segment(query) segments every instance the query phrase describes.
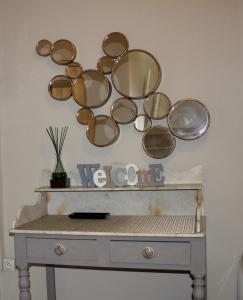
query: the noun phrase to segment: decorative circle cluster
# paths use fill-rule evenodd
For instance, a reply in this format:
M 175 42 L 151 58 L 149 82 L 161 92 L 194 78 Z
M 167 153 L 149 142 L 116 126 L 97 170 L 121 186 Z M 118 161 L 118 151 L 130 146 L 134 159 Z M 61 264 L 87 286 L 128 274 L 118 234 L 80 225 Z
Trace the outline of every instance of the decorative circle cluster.
M 129 50 L 129 44 L 127 38 L 122 33 L 112 32 L 103 39 L 102 48 L 105 55 L 98 60 L 97 69 L 90 69 L 84 70 L 79 63 L 74 61 L 77 53 L 75 45 L 69 41 L 64 39 L 59 40 L 54 43 L 44 39 L 38 42 L 36 48 L 37 53 L 42 56 L 50 56 L 55 63 L 66 66 L 64 75 L 57 75 L 50 80 L 48 88 L 50 96 L 55 100 L 64 101 L 72 96 L 76 103 L 81 107 L 76 115 L 77 121 L 82 124 L 87 126 L 86 134 L 89 142 L 96 146 L 101 147 L 111 145 L 118 139 L 120 130 L 118 125 L 134 122 L 134 128 L 139 132 L 144 132 L 143 139 L 143 150 L 151 157 L 159 159 L 167 157 L 174 151 L 176 144 L 176 137 L 185 140 L 193 140 L 203 135 L 209 127 L 210 117 L 208 110 L 200 101 L 193 99 L 187 99 L 181 100 L 172 105 L 168 96 L 163 93 L 156 91 L 160 84 L 162 75 L 160 66 L 155 57 L 146 51 L 138 49 Z M 110 115 L 95 115 L 91 109 L 103 106 L 110 98 L 112 85 L 122 97 L 114 101 L 111 106 Z M 159 120 L 167 118 L 168 127 L 160 125 L 152 126 L 152 120 Z M 135 100 L 140 101 L 144 100 L 143 104 L 144 114 L 139 114 Z M 111 80 L 105 76 L 111 74 Z

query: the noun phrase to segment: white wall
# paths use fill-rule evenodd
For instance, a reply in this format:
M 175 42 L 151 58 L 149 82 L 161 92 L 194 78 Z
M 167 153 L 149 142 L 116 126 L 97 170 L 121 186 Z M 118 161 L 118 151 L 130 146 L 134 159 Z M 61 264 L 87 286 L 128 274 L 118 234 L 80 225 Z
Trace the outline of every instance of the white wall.
M 4 77 L 4 69 L 3 65 L 4 57 L 4 47 L 0 47 L 0 100 L 1 98 L 0 105 L 0 272 L 2 268 L 3 243 L 3 227 L 2 206 L 2 157 L 3 152 L 2 151 L 2 136 L 3 130 L 2 132 L 3 122 L 3 110 L 4 104 L 3 106 L 4 92 L 4 88 L 5 84 Z M 4 43 L 4 33 L 3 26 L 0 26 L 0 44 L 3 45 Z M 2 16 L 2 10 L 0 13 L 0 20 Z M 0 300 L 1 298 L 1 291 L 0 293 Z M 1 285 L 1 280 L 0 283 Z
M 71 101 L 60 103 L 54 101 L 48 96 L 47 85 L 50 78 L 59 73 L 63 73 L 63 67 L 55 65 L 47 58 L 41 58 L 35 54 L 35 43 L 42 38 L 47 38 L 54 41 L 60 38 L 68 38 L 76 44 L 78 51 L 77 60 L 86 68 L 94 68 L 97 60 L 102 54 L 101 45 L 103 37 L 111 31 L 121 31 L 129 38 L 131 48 L 140 48 L 149 51 L 156 56 L 163 69 L 163 79 L 160 90 L 166 93 L 174 102 L 185 97 L 194 97 L 205 102 L 211 113 L 211 126 L 207 134 L 199 140 L 189 143 L 178 141 L 176 150 L 171 156 L 163 161 L 166 166 L 178 170 L 187 169 L 197 164 L 203 164 L 205 168 L 205 199 L 208 229 L 207 247 L 208 255 L 208 299 L 233 300 L 236 296 L 236 264 L 243 247 L 242 231 L 243 223 L 243 204 L 241 192 L 242 178 L 242 127 L 243 91 L 242 52 L 240 19 L 243 15 L 240 6 L 242 1 L 234 0 L 149 0 L 118 1 L 112 0 L 72 0 L 68 1 L 54 0 L 31 1 L 27 0 L 18 1 L 8 0 L 1 3 L 1 25 L 4 29 L 4 43 L 0 45 L 5 49 L 3 64 L 5 79 L 1 99 L 3 104 L 2 137 L 3 211 L 5 252 L 8 257 L 14 256 L 13 240 L 7 233 L 20 205 L 33 204 L 36 198 L 32 191 L 39 183 L 42 169 L 49 168 L 53 160 L 51 147 L 45 132 L 45 127 L 52 125 L 69 125 L 69 133 L 63 153 L 66 168 L 70 170 L 76 169 L 76 162 L 93 162 L 98 161 L 102 164 L 116 162 L 133 162 L 143 166 L 152 160 L 145 156 L 141 148 L 141 137 L 128 126 L 121 127 L 121 136 L 118 142 L 111 147 L 99 150 L 86 142 L 84 131 L 75 121 L 75 114 L 78 109 L 77 105 Z M 175 299 L 188 299 L 191 292 L 189 278 L 185 276 L 157 274 L 115 273 L 92 271 L 57 271 L 57 288 L 58 300 L 83 298 L 90 299 Z M 32 274 L 33 300 L 45 300 L 44 271 L 33 267 Z M 3 293 L 3 300 L 17 299 L 17 281 L 15 273 L 1 273 L 1 278 L 4 284 Z M 108 112 L 109 104 L 103 109 Z M 127 150 L 124 154 L 124 145 Z
M 2 208 L 3 210 L 2 203 L 2 163 L 1 165 L 2 159 L 2 137 L 3 117 L 3 109 L 4 89 L 4 84 L 5 86 L 4 79 L 4 72 L 3 68 L 4 54 L 4 48 L 0 46 L 0 100 L 0 151 L 0 300 L 3 300 L 2 293 L 2 285 L 3 283 L 1 273 L 2 267 L 3 247 L 3 215 Z M 2 46 L 4 42 L 3 31 L 3 26 L 0 26 L 0 43 Z M 2 19 L 2 10 L 0 10 L 0 19 Z

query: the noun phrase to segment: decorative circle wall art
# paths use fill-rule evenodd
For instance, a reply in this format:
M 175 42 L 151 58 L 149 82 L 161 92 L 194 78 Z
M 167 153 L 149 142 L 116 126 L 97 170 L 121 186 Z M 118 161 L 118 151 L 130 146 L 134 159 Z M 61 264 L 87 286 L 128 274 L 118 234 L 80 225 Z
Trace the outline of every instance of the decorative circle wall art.
M 111 32 L 113 33 L 109 33 L 104 39 L 102 44 L 102 48 L 105 54 L 112 58 L 116 58 L 127 52 L 129 45 L 128 41 L 125 35 L 119 32 Z
M 171 109 L 168 116 L 168 124 L 169 128 L 174 135 L 179 138 L 185 140 L 191 140 L 196 139 L 203 135 L 209 127 L 210 117 L 209 113 L 207 109 L 204 104 L 197 100 L 193 99 L 187 99 L 176 102 Z
M 97 115 L 97 116 L 91 119 L 88 123 L 86 133 L 87 137 L 91 144 L 92 144 L 99 147 L 104 147 L 112 144 L 118 139 L 119 135 L 120 132 L 119 127 L 115 121 L 110 117 L 106 115 Z
M 56 100 L 62 101 L 66 100 L 70 98 L 72 94 L 72 83 L 70 79 L 64 75 L 57 75 L 50 80 L 48 88 L 50 96 Z
M 90 109 L 84 107 L 82 108 L 77 112 L 76 117 L 78 122 L 83 125 L 87 125 L 89 121 L 93 119 L 94 117 L 93 111 Z
M 154 126 L 147 130 L 144 135 L 143 138 L 143 146 L 144 150 L 147 154 L 153 158 L 161 159 L 166 157 L 170 155 L 174 150 L 176 145 L 176 141 L 175 137 L 170 131 L 167 127 L 165 127 L 158 125 L 159 126 Z
M 36 52 L 41 56 L 49 56 L 51 51 L 52 43 L 49 41 L 45 39 L 43 39 L 39 41 L 36 46 Z
M 52 45 L 51 49 L 51 53 L 50 53 L 52 60 L 56 63 L 60 65 L 66 65 L 72 62 L 76 57 L 76 48 L 70 41 L 63 39 L 57 41 Z
M 100 58 L 97 63 L 97 69 L 104 74 L 110 74 L 112 71 L 112 69 L 114 65 L 114 61 L 111 57 L 107 56 L 104 56 Z
M 73 79 L 79 78 L 81 75 L 83 71 L 83 69 L 79 63 L 75 62 L 72 62 L 68 64 L 65 70 L 66 75 L 70 78 Z
M 134 122 L 134 126 L 136 130 L 140 132 L 144 132 L 148 130 L 152 125 L 152 121 L 151 120 L 148 116 L 144 114 L 141 114 L 137 116 Z
M 112 105 L 111 108 L 111 117 L 118 123 L 125 124 L 130 123 L 136 118 L 137 114 L 138 111 L 137 106 L 132 100 L 125 98 L 120 98 L 116 100 L 115 100 Z
M 135 99 L 141 99 L 145 98 L 155 91 L 158 87 L 160 83 L 161 79 L 161 71 L 160 66 L 154 56 L 147 52 L 143 50 L 131 50 L 126 53 L 118 58 L 112 69 L 112 82 L 117 92 L 125 97 Z
M 152 119 L 162 119 L 166 117 L 168 115 L 171 105 L 170 99 L 164 94 L 159 92 L 158 92 L 151 94 L 149 97 L 144 100 L 144 110 L 147 116 L 151 118 Z
M 162 76 L 161 68 L 156 58 L 149 52 L 139 49 L 129 49 L 129 42 L 125 35 L 119 32 L 111 32 L 103 39 L 102 48 L 105 55 L 98 58 L 97 69 L 83 69 L 79 62 L 75 61 L 77 52 L 74 43 L 65 39 L 60 39 L 53 43 L 46 39 L 40 40 L 36 46 L 36 53 L 43 57 L 48 56 L 57 64 L 65 66 L 64 74 L 54 76 L 50 81 L 48 87 L 49 93 L 52 98 L 59 101 L 64 101 L 72 97 L 75 102 L 80 107 L 76 115 L 77 123 L 86 126 L 86 135 L 89 142 L 94 146 L 103 147 L 111 145 L 117 141 L 120 131 L 119 124 L 127 124 L 132 122 L 136 131 L 143 133 L 142 144 L 145 153 L 153 158 L 162 159 L 168 156 L 174 151 L 176 144 L 176 138 L 187 141 L 196 139 L 204 135 L 209 126 L 210 120 L 209 111 L 203 103 L 195 99 L 186 99 L 179 101 L 172 105 L 169 97 L 163 92 L 158 91 Z M 109 103 L 110 115 L 95 115 L 94 110 Z M 110 99 L 112 86 L 122 97 L 112 101 Z M 135 100 L 142 101 L 144 113 L 138 114 L 138 109 Z M 167 119 L 168 127 L 162 123 L 161 119 Z

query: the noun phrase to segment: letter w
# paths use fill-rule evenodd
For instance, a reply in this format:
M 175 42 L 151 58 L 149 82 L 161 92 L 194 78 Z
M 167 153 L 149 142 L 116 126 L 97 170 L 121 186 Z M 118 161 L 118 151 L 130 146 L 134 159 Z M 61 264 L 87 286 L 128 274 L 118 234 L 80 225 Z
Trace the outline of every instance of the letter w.
M 81 179 L 82 185 L 84 187 L 96 187 L 93 181 L 93 176 L 94 172 L 98 170 L 100 168 L 100 164 L 77 164 L 77 168 L 78 168 Z

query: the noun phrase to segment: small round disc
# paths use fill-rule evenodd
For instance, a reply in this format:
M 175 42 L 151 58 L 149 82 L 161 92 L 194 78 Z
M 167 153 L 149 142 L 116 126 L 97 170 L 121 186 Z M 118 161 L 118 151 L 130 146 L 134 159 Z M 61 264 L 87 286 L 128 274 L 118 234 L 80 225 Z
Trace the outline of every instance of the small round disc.
M 116 58 L 127 52 L 129 45 L 128 41 L 124 34 L 123 34 L 119 32 L 112 32 L 105 37 L 103 41 L 102 46 L 104 53 L 112 58 Z
M 57 75 L 50 80 L 48 87 L 48 89 L 50 96 L 56 100 L 62 101 L 66 100 L 70 98 L 72 94 L 72 83 L 70 79 L 64 75 Z
M 76 57 L 76 48 L 74 45 L 74 44 L 67 40 L 63 39 L 57 41 L 52 45 L 51 49 L 51 53 L 50 53 L 52 60 L 56 63 L 60 65 L 66 65 L 72 62 Z
M 126 124 L 130 123 L 136 118 L 138 109 L 137 110 L 137 106 L 132 100 L 125 98 L 121 98 L 114 101 L 111 107 L 111 116 L 117 123 Z
M 151 94 L 148 98 L 144 100 L 144 112 L 152 119 L 162 119 L 166 117 L 168 115 L 171 105 L 170 99 L 165 94 L 158 92 Z
M 159 126 L 154 126 L 147 130 L 144 135 L 143 138 L 143 148 L 146 153 L 147 154 L 151 157 L 153 158 L 160 159 L 164 158 L 168 156 L 174 151 L 176 144 L 176 139 L 175 137 L 170 131 L 167 127 L 160 126 L 158 125 Z
M 65 69 L 65 72 L 68 77 L 72 79 L 75 79 L 80 77 L 83 71 L 83 69 L 79 63 L 75 62 L 70 62 L 72 63 L 69 63 Z
M 39 54 L 41 56 L 49 56 L 51 51 L 52 44 L 49 40 L 43 39 L 39 41 L 38 42 L 36 46 L 36 50 L 37 54 Z
M 77 121 L 81 124 L 84 125 L 88 124 L 89 121 L 94 118 L 94 115 L 91 109 L 86 108 L 82 108 L 77 112 L 76 117 Z
M 152 126 L 152 122 L 150 118 L 147 115 L 141 114 L 139 115 L 138 115 L 134 122 L 134 126 L 137 131 L 141 132 L 145 132 Z
M 113 64 L 114 66 L 114 60 L 110 57 L 108 56 L 104 56 L 100 58 L 97 63 L 97 69 L 104 74 L 110 74 L 112 70 Z
M 90 143 L 96 146 L 100 147 L 104 147 L 112 144 L 118 139 L 119 135 L 120 132 L 119 127 L 115 121 L 110 117 L 106 115 L 98 115 L 92 119 L 88 122 L 86 133 L 88 139 Z

